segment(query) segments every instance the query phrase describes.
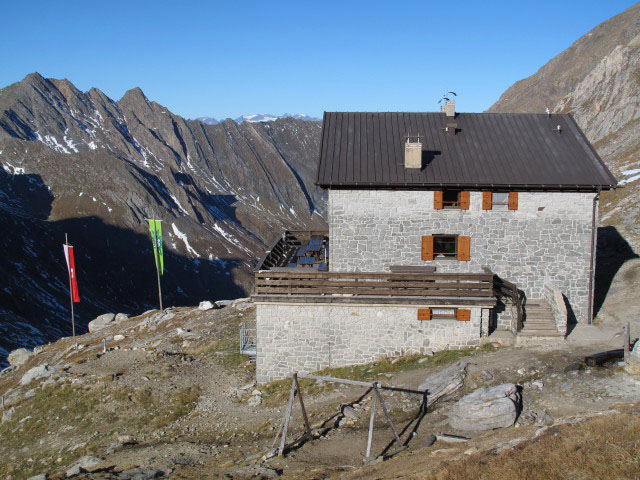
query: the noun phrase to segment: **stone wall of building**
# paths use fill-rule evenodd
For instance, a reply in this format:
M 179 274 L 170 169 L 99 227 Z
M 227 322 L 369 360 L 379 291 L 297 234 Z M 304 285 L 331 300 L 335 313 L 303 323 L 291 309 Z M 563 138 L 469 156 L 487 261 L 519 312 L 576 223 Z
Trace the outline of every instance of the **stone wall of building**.
M 433 210 L 433 192 L 409 190 L 329 190 L 329 219 L 331 254 L 329 267 L 331 271 L 388 271 L 390 265 L 434 265 L 439 273 L 479 273 L 487 269 L 518 286 L 530 298 L 543 298 L 545 282 L 554 283 L 568 299 L 578 322 L 586 322 L 588 310 L 591 242 L 593 238 L 592 219 L 594 193 L 544 192 L 520 192 L 518 210 L 482 210 L 482 192 L 471 192 L 470 210 Z M 471 260 L 466 262 L 449 259 L 421 260 L 421 236 L 434 234 L 458 234 L 471 236 Z
M 439 320 L 417 321 L 417 306 L 310 304 L 300 305 L 269 303 L 257 303 L 257 347 L 256 374 L 258 382 L 265 382 L 284 377 L 296 371 L 313 372 L 324 368 L 367 363 L 388 357 L 449 349 L 457 349 L 477 345 L 489 319 L 489 310 L 471 306 L 471 321 Z

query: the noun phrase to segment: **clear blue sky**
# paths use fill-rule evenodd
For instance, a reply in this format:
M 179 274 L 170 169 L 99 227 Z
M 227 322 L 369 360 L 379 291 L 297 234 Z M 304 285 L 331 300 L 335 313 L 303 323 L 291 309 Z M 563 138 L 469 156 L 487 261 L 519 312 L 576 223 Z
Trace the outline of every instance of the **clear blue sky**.
M 434 111 L 444 91 L 457 91 L 459 111 L 481 111 L 489 107 L 510 84 L 529 75 L 587 31 L 636 2 L 619 0 L 481 1 L 300 1 L 129 1 L 92 2 L 36 0 L 31 2 L 5 1 L 2 7 L 2 39 L 0 43 L 0 86 L 5 86 L 36 70 L 46 77 L 67 78 L 83 91 L 95 86 L 117 100 L 127 90 L 139 85 L 148 97 L 187 117 L 210 116 L 222 118 L 252 113 L 305 113 L 319 117 L 323 111 Z

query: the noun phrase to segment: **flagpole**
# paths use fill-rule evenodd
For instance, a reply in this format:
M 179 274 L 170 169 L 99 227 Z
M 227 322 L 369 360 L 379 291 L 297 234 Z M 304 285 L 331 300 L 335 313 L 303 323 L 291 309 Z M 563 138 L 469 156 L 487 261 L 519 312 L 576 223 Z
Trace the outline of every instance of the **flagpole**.
M 68 268 L 69 283 L 70 303 L 71 318 L 72 328 L 72 334 L 74 345 L 77 349 L 77 345 L 75 341 L 75 329 L 74 312 L 72 282 L 72 278 L 70 272 Z M 65 244 L 67 247 L 69 246 L 68 241 L 68 236 L 65 232 Z
M 158 291 L 160 310 L 163 311 L 162 296 L 161 288 L 160 273 L 160 260 L 159 258 L 160 252 L 158 248 L 158 242 L 156 226 L 155 221 L 156 221 L 155 216 L 155 212 L 153 216 L 153 220 L 155 235 L 155 240 L 156 244 L 154 248 L 156 249 L 158 256 L 153 258 L 157 258 L 156 263 L 157 283 L 158 287 Z

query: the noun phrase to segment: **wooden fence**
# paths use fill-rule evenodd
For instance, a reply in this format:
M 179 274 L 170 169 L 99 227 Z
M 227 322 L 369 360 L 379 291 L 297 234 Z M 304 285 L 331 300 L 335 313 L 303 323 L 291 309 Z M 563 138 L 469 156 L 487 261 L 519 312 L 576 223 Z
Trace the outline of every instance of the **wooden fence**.
M 492 297 L 494 293 L 493 274 L 443 274 L 372 273 L 290 272 L 261 271 L 255 273 L 255 293 L 259 295 L 362 295 L 440 297 Z

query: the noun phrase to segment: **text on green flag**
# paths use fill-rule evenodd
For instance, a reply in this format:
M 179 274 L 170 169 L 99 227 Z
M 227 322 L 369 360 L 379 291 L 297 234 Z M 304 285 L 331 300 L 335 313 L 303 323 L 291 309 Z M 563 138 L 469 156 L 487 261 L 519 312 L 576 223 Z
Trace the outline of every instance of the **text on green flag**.
M 162 237 L 162 233 L 161 220 L 148 220 L 151 236 L 156 267 L 161 275 L 163 274 L 164 266 L 163 256 Z

